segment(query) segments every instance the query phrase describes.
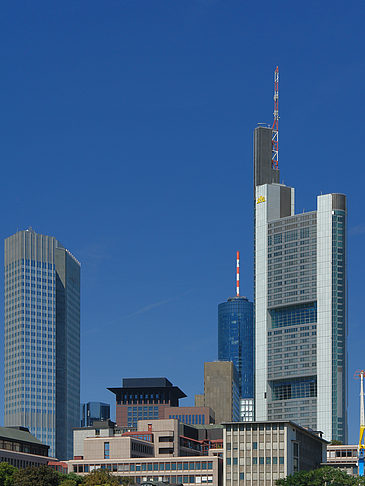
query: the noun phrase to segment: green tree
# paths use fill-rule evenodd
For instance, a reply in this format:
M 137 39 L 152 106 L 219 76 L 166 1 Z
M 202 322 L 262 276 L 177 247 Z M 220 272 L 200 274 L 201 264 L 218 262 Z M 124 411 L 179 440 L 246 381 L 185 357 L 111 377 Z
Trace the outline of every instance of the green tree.
M 282 479 L 276 481 L 277 486 L 359 486 L 359 479 L 348 475 L 347 473 L 338 469 L 326 466 L 322 468 L 311 471 L 301 471 Z
M 55 470 L 48 466 L 41 466 L 37 467 L 30 467 L 16 471 L 14 475 L 14 479 L 13 486 L 58 486 L 59 482 L 59 474 Z
M 59 473 L 59 485 L 62 486 L 77 486 L 83 483 L 83 479 L 82 476 L 80 476 L 72 472 L 71 473 L 63 474 L 64 473 Z
M 0 486 L 12 486 L 13 484 L 13 479 L 14 473 L 18 470 L 13 466 L 11 465 L 6 462 L 1 462 L 0 465 Z
M 84 477 L 83 485 L 90 486 L 119 486 L 120 484 L 116 476 L 114 476 L 107 470 L 98 469 L 93 471 Z

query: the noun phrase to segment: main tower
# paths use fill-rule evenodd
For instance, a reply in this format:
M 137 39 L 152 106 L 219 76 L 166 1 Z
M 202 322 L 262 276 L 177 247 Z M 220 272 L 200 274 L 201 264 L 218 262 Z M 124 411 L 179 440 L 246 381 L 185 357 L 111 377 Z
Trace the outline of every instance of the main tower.
M 317 197 L 317 209 L 308 213 L 295 214 L 294 201 L 294 188 L 281 184 L 278 163 L 278 122 L 278 72 L 278 68 L 275 72 L 274 111 L 274 127 L 257 127 L 254 132 L 255 275 L 255 398 L 256 420 L 292 420 L 304 426 L 323 431 L 326 439 L 347 441 L 347 408 L 346 395 L 347 379 L 346 356 L 347 322 L 346 299 L 347 273 L 346 260 L 346 197 L 342 194 L 326 194 Z

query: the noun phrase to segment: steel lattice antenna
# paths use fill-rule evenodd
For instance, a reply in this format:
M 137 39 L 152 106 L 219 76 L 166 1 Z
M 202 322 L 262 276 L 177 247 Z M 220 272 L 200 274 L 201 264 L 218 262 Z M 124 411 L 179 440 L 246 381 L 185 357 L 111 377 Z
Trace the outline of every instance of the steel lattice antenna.
M 278 162 L 279 140 L 279 125 L 278 127 L 279 119 L 279 69 L 277 65 L 274 74 L 274 119 L 272 127 L 272 169 L 278 169 Z

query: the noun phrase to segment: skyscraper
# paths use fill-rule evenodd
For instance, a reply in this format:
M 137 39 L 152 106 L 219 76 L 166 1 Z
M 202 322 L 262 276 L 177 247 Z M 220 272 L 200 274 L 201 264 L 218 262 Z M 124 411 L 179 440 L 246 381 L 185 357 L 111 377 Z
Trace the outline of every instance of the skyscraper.
M 232 361 L 237 371 L 238 375 L 239 391 L 242 404 L 241 411 L 241 420 L 253 420 L 254 375 L 254 332 L 253 309 L 253 303 L 246 298 L 239 295 L 239 273 L 237 273 L 237 295 L 218 305 L 218 360 L 223 361 Z M 239 253 L 237 253 L 237 272 L 239 272 Z
M 81 405 L 81 427 L 88 427 L 93 425 L 94 421 L 107 421 L 110 417 L 110 405 L 102 402 L 88 402 Z
M 5 381 L 5 394 L 4 421 L 6 426 L 26 426 L 40 440 L 50 446 L 50 454 L 61 459 L 72 458 L 72 427 L 78 427 L 80 418 L 80 263 L 54 237 L 37 234 L 31 229 L 16 233 L 5 240 Z
M 347 381 L 346 358 L 347 317 L 346 306 L 346 197 L 341 194 L 326 194 L 317 197 L 317 209 L 308 213 L 294 214 L 294 189 L 279 183 L 279 171 L 272 163 L 272 147 L 273 129 L 259 126 L 254 133 L 255 246 L 255 396 L 256 420 L 293 420 L 304 426 L 323 431 L 325 438 L 347 441 L 347 412 L 346 393 Z

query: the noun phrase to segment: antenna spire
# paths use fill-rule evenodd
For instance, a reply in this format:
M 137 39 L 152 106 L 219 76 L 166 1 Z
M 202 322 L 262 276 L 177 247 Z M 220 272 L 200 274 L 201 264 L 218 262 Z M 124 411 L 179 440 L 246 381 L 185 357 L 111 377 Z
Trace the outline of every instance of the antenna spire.
M 240 277 L 240 253 L 241 252 L 237 251 L 236 262 L 236 296 L 239 297 L 240 295 L 240 281 L 239 283 Z
M 273 116 L 274 114 L 274 119 L 272 127 L 272 168 L 278 170 L 278 161 L 279 139 L 279 129 L 278 125 L 279 119 L 279 69 L 277 65 L 274 74 L 274 109 Z

